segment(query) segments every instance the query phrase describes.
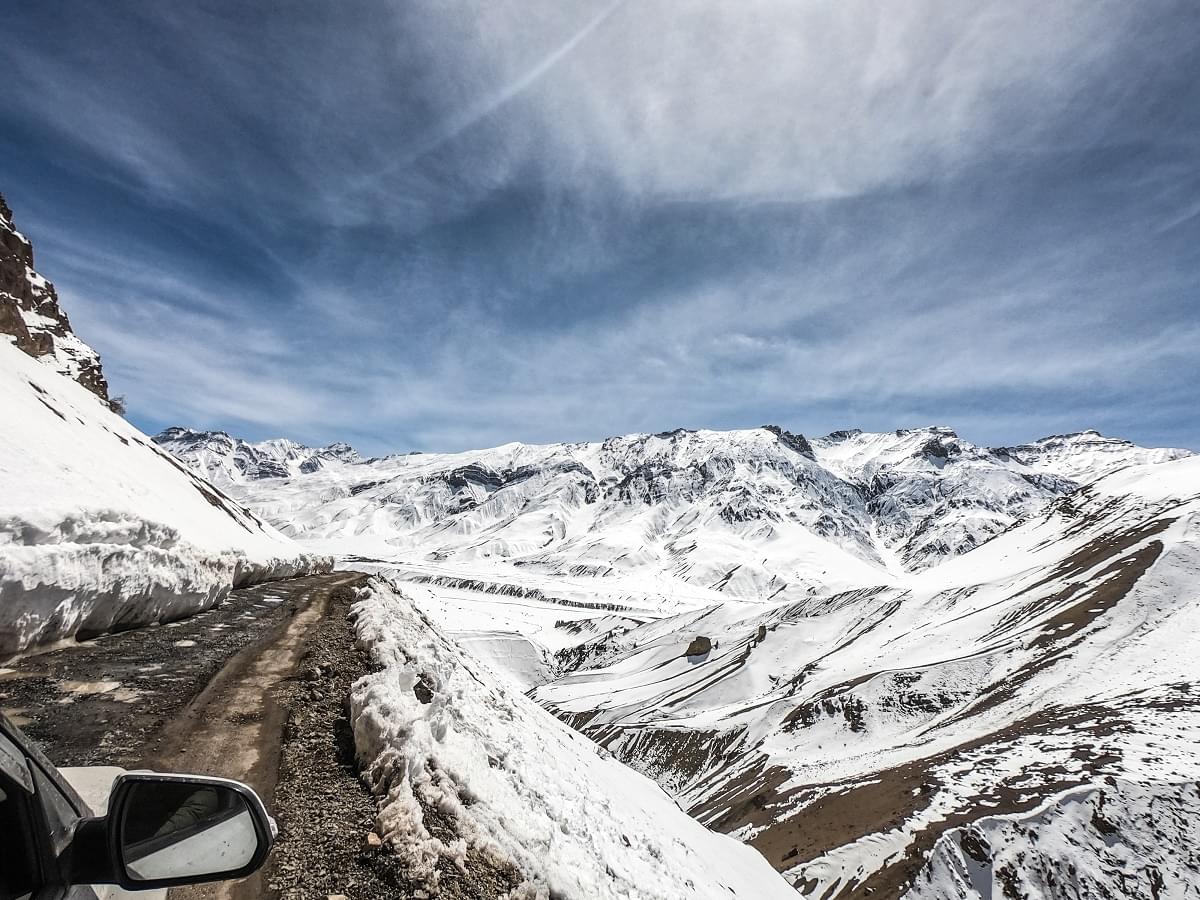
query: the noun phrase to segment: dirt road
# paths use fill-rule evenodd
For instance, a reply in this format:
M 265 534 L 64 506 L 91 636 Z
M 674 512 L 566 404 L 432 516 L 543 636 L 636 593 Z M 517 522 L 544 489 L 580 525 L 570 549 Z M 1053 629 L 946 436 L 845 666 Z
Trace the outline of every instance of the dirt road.
M 222 775 L 246 781 L 257 789 L 272 809 L 285 716 L 276 697 L 285 682 L 294 675 L 310 631 L 321 622 L 336 591 L 345 606 L 347 591 L 367 577 L 357 572 L 339 572 L 260 585 L 233 592 L 221 606 L 170 625 L 134 630 L 21 659 L 0 672 L 0 707 L 46 750 L 52 761 L 65 766 L 106 765 Z M 172 892 L 172 898 L 259 897 L 266 894 L 259 878 L 232 885 L 213 885 Z

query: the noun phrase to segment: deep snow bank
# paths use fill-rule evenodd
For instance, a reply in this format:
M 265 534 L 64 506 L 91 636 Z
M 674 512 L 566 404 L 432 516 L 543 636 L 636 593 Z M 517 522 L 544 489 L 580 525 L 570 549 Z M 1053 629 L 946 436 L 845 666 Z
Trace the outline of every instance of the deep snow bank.
M 351 713 L 357 750 L 369 783 L 380 798 L 379 830 L 435 894 L 439 859 L 447 858 L 464 868 L 474 850 L 515 865 L 526 882 L 510 896 L 533 898 L 690 898 L 795 898 L 794 890 L 753 850 L 727 837 L 710 832 L 682 811 L 655 783 L 627 768 L 521 694 L 506 689 L 493 674 L 439 632 L 411 601 L 378 577 L 373 579 L 354 609 L 358 639 L 382 669 L 355 684 Z M 454 822 L 455 839 L 434 837 L 430 815 Z
M 0 599 L 0 658 L 41 643 L 167 620 L 213 605 L 234 586 L 330 568 L 330 559 L 301 552 L 297 546 L 157 448 L 133 426 L 104 407 L 92 393 L 4 342 L 0 342 Z

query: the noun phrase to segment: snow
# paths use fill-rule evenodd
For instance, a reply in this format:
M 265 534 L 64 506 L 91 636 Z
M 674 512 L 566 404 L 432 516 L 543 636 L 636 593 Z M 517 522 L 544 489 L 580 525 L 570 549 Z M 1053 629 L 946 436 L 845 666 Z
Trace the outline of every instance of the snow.
M 794 898 L 795 893 L 756 852 L 730 838 L 710 832 L 677 807 L 656 784 L 626 768 L 526 698 L 488 676 L 478 663 L 444 635 L 404 596 L 377 578 L 354 609 L 359 640 L 383 669 L 358 681 L 353 690 L 351 712 L 357 748 L 369 782 L 381 799 L 379 831 L 434 890 L 438 858 L 446 856 L 465 869 L 471 847 L 515 864 L 525 881 L 513 896 L 612 898 Z M 425 823 L 426 808 L 453 815 L 458 838 L 447 842 L 433 837 Z M 431 691 L 424 703 L 413 688 L 420 683 Z
M 1185 451 L 1149 450 L 1087 431 L 996 450 L 973 446 L 944 427 L 883 434 L 840 433 L 808 442 L 767 429 L 634 435 L 591 444 L 509 445 L 466 453 L 331 460 L 315 472 L 236 481 L 228 489 L 312 549 L 341 555 L 345 566 L 380 573 L 405 595 L 426 630 L 439 631 L 487 690 L 540 705 L 578 727 L 602 749 L 656 783 L 701 822 L 755 844 L 788 881 L 831 897 L 886 885 L 898 866 L 915 873 L 944 830 L 990 815 L 1025 812 L 1048 796 L 1114 776 L 1138 783 L 1186 783 L 1200 778 L 1199 721 L 1185 687 L 1200 681 L 1200 461 Z M 371 757 L 416 735 L 414 700 L 386 695 L 370 732 L 396 729 Z M 430 853 L 460 854 L 463 848 L 435 847 L 419 828 L 415 795 L 392 791 L 396 834 L 414 834 Z M 406 766 L 420 784 L 440 785 L 444 769 Z M 708 654 L 688 656 L 690 642 L 701 635 L 713 642 Z M 503 842 L 485 816 L 475 833 Z M 442 760 L 435 734 L 419 753 Z M 864 803 L 876 818 L 842 815 Z M 408 685 L 422 674 L 409 660 Z
M 153 437 L 155 443 L 188 462 L 189 466 L 214 483 L 227 485 L 241 483 L 251 479 L 290 477 L 313 471 L 330 462 L 351 462 L 359 460 L 358 454 L 348 445 L 339 443 L 322 448 L 312 449 L 287 439 L 276 439 L 252 444 L 222 432 L 200 432 L 177 427 L 168 429 Z
M 663 617 L 595 643 L 576 668 L 530 692 L 534 699 L 575 722 L 624 761 L 655 778 L 706 823 L 731 827 L 747 841 L 773 832 L 803 843 L 815 800 L 874 783 L 885 786 L 910 770 L 937 790 L 909 807 L 900 795 L 888 802 L 892 824 L 884 833 L 865 827 L 813 858 L 797 857 L 787 876 L 816 884 L 815 893 L 851 891 L 964 813 L 1018 801 L 1007 792 L 1018 788 L 1033 799 L 1063 784 L 1088 784 L 1103 772 L 1145 782 L 1200 779 L 1195 743 L 1200 724 L 1187 693 L 1200 675 L 1200 467 L 1193 458 L 1121 470 L 974 551 L 884 588 L 799 603 L 751 607 L 729 604 Z M 734 788 L 754 760 L 765 756 L 765 764 L 791 773 L 776 789 L 770 826 L 740 818 Z M 663 737 L 675 746 L 687 731 L 700 735 L 707 746 L 730 743 L 694 769 L 695 760 L 664 755 Z M 699 661 L 682 654 L 697 634 L 710 638 L 714 649 Z M 1115 578 L 1132 570 L 1137 580 L 1117 589 Z M 1151 565 L 1140 575 L 1134 561 L 1149 553 Z
M 157 448 L 133 426 L 104 407 L 91 392 L 8 344 L 0 343 L 0 403 L 9 425 L 0 434 L 0 656 L 65 638 L 174 618 L 213 605 L 235 585 L 329 566 L 329 560 L 306 551 L 227 498 Z
M 906 900 L 983 900 L 987 898 L 1017 896 L 1031 900 L 1053 900 L 1065 896 L 1089 897 L 1098 900 L 1181 900 L 1200 896 L 1200 790 L 1195 783 L 1143 785 L 1110 778 L 1097 786 L 1059 793 L 1029 814 L 986 817 L 946 832 L 938 841 L 928 865 L 905 896 Z

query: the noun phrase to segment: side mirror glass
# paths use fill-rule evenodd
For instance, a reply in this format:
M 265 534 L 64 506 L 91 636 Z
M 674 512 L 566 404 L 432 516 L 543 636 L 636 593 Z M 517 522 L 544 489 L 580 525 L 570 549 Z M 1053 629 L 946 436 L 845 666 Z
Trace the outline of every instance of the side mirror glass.
M 121 775 L 115 786 L 109 814 L 109 842 L 119 882 L 128 888 L 139 889 L 244 877 L 259 867 L 266 857 L 273 840 L 272 826 L 259 797 L 249 788 L 237 782 L 208 777 L 146 773 Z

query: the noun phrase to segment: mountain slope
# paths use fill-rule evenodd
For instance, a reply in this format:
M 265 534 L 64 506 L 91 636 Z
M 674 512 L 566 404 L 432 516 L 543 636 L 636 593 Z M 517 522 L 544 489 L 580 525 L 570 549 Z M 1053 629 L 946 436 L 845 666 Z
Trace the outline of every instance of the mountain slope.
M 465 653 L 404 597 L 376 578 L 354 610 L 359 641 L 370 648 L 380 670 L 355 684 L 351 712 L 356 746 L 369 783 L 381 801 L 378 830 L 435 897 L 446 872 L 466 871 L 472 857 L 484 853 L 519 871 L 523 883 L 505 897 L 529 899 L 555 897 L 644 900 L 708 900 L 789 898 L 795 893 L 754 851 L 705 829 L 676 806 L 658 786 L 620 764 L 520 694 L 493 680 L 489 671 Z
M 108 387 L 101 368 L 99 355 L 73 332 L 67 317 L 59 305 L 54 286 L 34 270 L 32 244 L 15 227 L 11 210 L 0 194 L 0 334 L 7 335 L 19 349 L 49 365 L 56 371 L 80 383 L 103 401 L 108 402 Z
M 878 523 L 877 536 L 907 570 L 922 569 L 969 550 L 1042 509 L 1050 500 L 1073 491 L 1082 483 L 1124 466 L 1162 462 L 1190 455 L 1187 451 L 1144 448 L 1091 431 L 1050 437 L 1017 447 L 991 449 L 970 444 L 945 427 L 933 427 L 885 433 L 840 432 L 812 441 L 817 459 L 831 470 L 862 487 L 871 518 Z
M 167 620 L 214 604 L 235 585 L 275 576 L 287 576 L 329 566 L 329 560 L 303 550 L 162 451 L 124 419 L 105 408 L 88 389 L 8 344 L 0 344 L 0 405 L 7 423 L 0 433 L 0 658 L 36 644 Z
M 1167 897 L 1193 897 L 1200 893 L 1200 791 L 1196 783 L 1143 785 L 1107 778 L 1096 786 L 1056 795 L 1038 809 L 1025 815 L 987 816 L 969 825 L 948 830 L 937 842 L 927 866 L 906 895 L 906 900 L 982 900 L 994 897 L 1019 897 L 1031 900 L 1160 900 Z
M 570 663 L 579 666 L 531 695 L 674 793 L 702 821 L 750 841 L 804 892 L 824 897 L 891 895 L 914 878 L 941 832 L 991 813 L 1028 810 L 1056 791 L 1112 776 L 1147 784 L 1172 784 L 1200 778 L 1200 759 L 1194 751 L 1200 720 L 1194 684 L 1200 679 L 1200 458 L 1125 469 L 1056 502 L 1042 514 L 965 555 L 887 587 L 752 609 L 721 605 L 605 635 Z M 694 654 L 700 636 L 708 650 Z

